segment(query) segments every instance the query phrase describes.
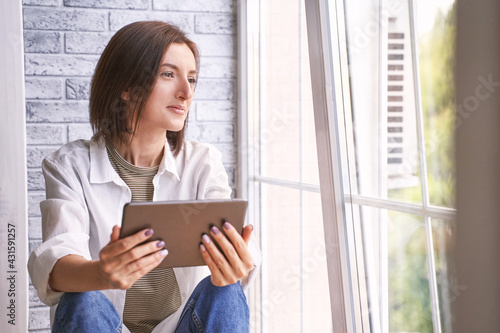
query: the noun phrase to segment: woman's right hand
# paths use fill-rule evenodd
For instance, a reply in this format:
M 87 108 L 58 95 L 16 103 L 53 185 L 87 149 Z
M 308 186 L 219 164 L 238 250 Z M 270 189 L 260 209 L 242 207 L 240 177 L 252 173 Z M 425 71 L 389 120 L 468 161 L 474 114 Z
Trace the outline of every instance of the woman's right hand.
M 169 252 L 164 248 L 165 245 L 163 241 L 152 241 L 139 245 L 149 239 L 153 234 L 153 229 L 145 229 L 135 234 L 122 239 L 119 238 L 120 232 L 120 227 L 114 225 L 111 235 L 111 241 L 100 251 L 99 258 L 100 256 L 99 265 L 101 274 L 110 289 L 128 289 L 138 280 L 160 264 Z

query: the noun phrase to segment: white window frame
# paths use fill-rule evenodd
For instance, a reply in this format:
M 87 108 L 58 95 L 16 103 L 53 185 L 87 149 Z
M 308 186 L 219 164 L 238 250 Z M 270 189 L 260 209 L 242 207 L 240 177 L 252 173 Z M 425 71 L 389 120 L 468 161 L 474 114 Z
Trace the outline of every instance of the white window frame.
M 367 317 L 362 318 L 363 312 L 361 308 L 362 303 L 367 310 L 366 299 L 366 287 L 360 296 L 358 265 L 351 265 L 351 254 L 356 253 L 350 249 L 354 235 L 354 230 L 346 225 L 346 209 L 342 183 L 341 148 L 339 140 L 340 136 L 337 117 L 343 117 L 344 112 L 336 112 L 344 109 L 343 92 L 349 86 L 341 82 L 342 77 L 347 77 L 345 72 L 342 76 L 341 70 L 346 70 L 347 58 L 345 39 L 339 38 L 339 24 L 330 24 L 328 17 L 337 17 L 336 10 L 344 12 L 342 8 L 328 7 L 327 1 L 306 1 L 306 14 L 310 57 L 311 75 L 316 131 L 320 183 L 327 186 L 321 186 L 322 207 L 326 247 L 332 249 L 327 252 L 327 259 L 332 319 L 334 332 L 369 332 Z M 337 45 L 338 47 L 324 47 L 329 45 Z M 344 4 L 339 2 L 339 7 Z

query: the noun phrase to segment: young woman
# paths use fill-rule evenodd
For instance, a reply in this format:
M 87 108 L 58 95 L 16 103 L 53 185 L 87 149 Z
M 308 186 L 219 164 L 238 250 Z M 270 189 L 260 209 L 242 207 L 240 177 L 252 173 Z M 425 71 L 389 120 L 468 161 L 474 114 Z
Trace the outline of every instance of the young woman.
M 113 36 L 99 60 L 92 82 L 90 101 L 90 120 L 95 134 L 90 141 L 81 140 L 69 143 L 44 159 L 43 168 L 46 185 L 46 200 L 41 203 L 44 242 L 31 253 L 28 266 L 33 283 L 41 300 L 52 307 L 53 332 L 218 332 L 248 332 L 248 309 L 243 291 L 251 280 L 260 257 L 258 249 L 250 241 L 252 226 L 246 226 L 241 235 L 228 223 L 223 224 L 224 232 L 214 227 L 200 238 L 200 251 L 208 266 L 166 269 L 157 267 L 168 253 L 168 245 L 161 241 L 149 241 L 155 230 L 143 230 L 127 238 L 119 239 L 121 215 L 124 204 L 131 201 L 197 200 L 230 198 L 231 191 L 219 152 L 212 145 L 184 141 L 187 115 L 192 101 L 199 70 L 199 55 L 195 44 L 178 28 L 162 22 L 136 22 L 121 29 Z

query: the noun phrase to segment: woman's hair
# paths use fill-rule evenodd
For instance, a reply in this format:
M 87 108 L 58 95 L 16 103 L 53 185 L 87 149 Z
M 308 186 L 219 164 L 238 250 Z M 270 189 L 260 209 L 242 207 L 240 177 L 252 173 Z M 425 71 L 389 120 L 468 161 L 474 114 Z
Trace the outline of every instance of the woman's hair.
M 175 26 L 160 21 L 144 21 L 130 24 L 119 30 L 111 39 L 101 56 L 98 63 L 92 80 L 89 105 L 90 105 L 90 121 L 94 134 L 93 138 L 98 141 L 103 138 L 107 144 L 118 143 L 128 144 L 135 133 L 152 90 L 156 83 L 162 58 L 168 47 L 173 43 L 186 44 L 191 50 L 195 58 L 197 74 L 199 70 L 199 53 L 195 43 L 188 39 L 185 33 Z M 175 132 L 167 131 L 167 138 L 174 155 L 178 154 L 182 147 L 187 119 L 181 131 Z M 128 95 L 126 99 L 121 98 L 125 91 Z

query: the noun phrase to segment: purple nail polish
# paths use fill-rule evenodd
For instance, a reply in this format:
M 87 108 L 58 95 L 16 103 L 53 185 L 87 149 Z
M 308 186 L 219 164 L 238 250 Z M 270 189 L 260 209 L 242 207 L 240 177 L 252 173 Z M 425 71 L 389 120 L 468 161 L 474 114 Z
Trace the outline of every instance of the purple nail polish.
M 158 241 L 156 245 L 158 248 L 163 248 L 165 245 L 164 241 Z
M 206 247 L 202 244 L 200 244 L 200 247 L 201 251 L 205 252 L 206 251 Z
M 219 231 L 214 225 L 213 227 L 212 225 L 211 230 L 214 235 L 216 235 L 220 232 Z
M 230 223 L 226 222 L 223 224 L 223 227 L 227 230 L 229 230 L 231 226 Z
M 202 237 L 203 241 L 207 244 L 211 243 L 210 242 L 210 239 L 208 235 L 204 234 Z
M 168 255 L 168 250 L 164 249 L 160 251 L 160 255 L 164 257 L 164 256 Z
M 149 237 L 150 236 L 154 233 L 153 229 L 149 229 L 145 232 L 145 236 Z

